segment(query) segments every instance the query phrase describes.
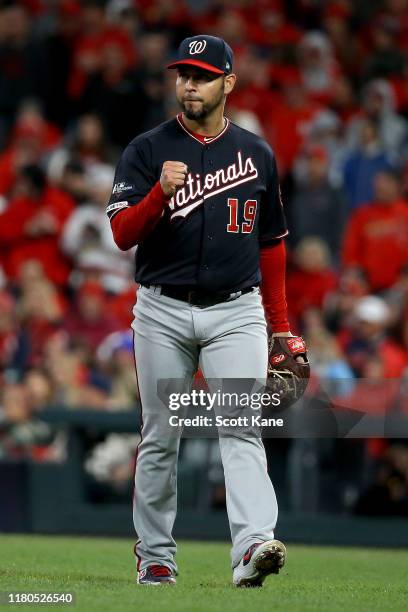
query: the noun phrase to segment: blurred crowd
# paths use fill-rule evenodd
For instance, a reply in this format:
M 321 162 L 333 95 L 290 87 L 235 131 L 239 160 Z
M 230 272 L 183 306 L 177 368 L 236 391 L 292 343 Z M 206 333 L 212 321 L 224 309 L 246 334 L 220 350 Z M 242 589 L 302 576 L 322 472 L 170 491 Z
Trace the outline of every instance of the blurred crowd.
M 234 49 L 237 86 L 228 101 L 227 112 L 232 121 L 266 138 L 276 154 L 289 227 L 287 293 L 292 330 L 306 336 L 315 379 L 403 380 L 408 368 L 408 0 L 181 0 L 175 3 L 164 0 L 0 0 L 0 455 L 33 455 L 48 445 L 50 459 L 54 456 L 47 432 L 35 420 L 44 407 L 59 405 L 106 410 L 132 409 L 137 402 L 130 323 L 136 295 L 132 278 L 133 252 L 119 252 L 113 241 L 105 210 L 112 186 L 114 167 L 121 149 L 135 136 L 178 113 L 174 93 L 174 71 L 164 70 L 184 36 L 205 32 L 224 37 Z M 386 409 L 408 411 L 407 399 L 397 389 L 386 406 L 373 401 L 364 408 L 377 414 Z M 33 424 L 22 445 L 19 430 Z

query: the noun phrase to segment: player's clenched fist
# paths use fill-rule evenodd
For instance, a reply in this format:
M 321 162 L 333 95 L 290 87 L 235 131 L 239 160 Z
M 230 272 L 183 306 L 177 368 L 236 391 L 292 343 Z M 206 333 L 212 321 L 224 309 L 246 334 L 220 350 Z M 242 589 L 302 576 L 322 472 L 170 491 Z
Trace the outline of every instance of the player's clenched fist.
M 163 191 L 166 196 L 173 196 L 177 188 L 178 187 L 184 184 L 187 174 L 188 169 L 186 164 L 182 162 L 172 161 L 167 161 L 163 163 L 160 181 Z

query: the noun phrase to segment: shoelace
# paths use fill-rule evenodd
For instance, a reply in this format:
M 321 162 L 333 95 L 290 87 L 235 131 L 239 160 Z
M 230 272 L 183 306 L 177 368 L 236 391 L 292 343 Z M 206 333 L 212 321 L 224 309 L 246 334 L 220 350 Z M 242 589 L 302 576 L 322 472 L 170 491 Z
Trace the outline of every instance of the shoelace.
M 171 575 L 171 571 L 166 566 L 158 565 L 151 565 L 150 567 L 149 565 L 149 570 L 153 576 L 169 576 Z

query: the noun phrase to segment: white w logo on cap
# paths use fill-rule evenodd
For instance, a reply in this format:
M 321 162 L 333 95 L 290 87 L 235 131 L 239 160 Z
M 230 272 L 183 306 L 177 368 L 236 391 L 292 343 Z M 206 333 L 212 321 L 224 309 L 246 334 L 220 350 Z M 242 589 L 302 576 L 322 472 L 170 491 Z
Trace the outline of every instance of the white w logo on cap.
M 205 49 L 207 44 L 207 40 L 195 40 L 189 43 L 189 50 L 190 54 L 198 54 L 202 53 Z

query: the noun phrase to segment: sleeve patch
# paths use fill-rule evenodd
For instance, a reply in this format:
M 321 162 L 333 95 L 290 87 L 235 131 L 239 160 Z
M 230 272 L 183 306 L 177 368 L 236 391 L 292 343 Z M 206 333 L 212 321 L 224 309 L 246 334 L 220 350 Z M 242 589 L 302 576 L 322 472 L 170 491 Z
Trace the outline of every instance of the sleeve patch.
M 109 205 L 106 210 L 107 215 L 108 214 L 113 211 L 123 209 L 121 208 L 129 207 L 129 203 L 126 201 L 123 201 L 115 203 Z
M 123 193 L 121 192 L 127 191 L 134 190 L 134 185 L 128 184 L 122 181 L 123 182 L 118 182 L 114 184 L 112 192 L 113 195 Z

